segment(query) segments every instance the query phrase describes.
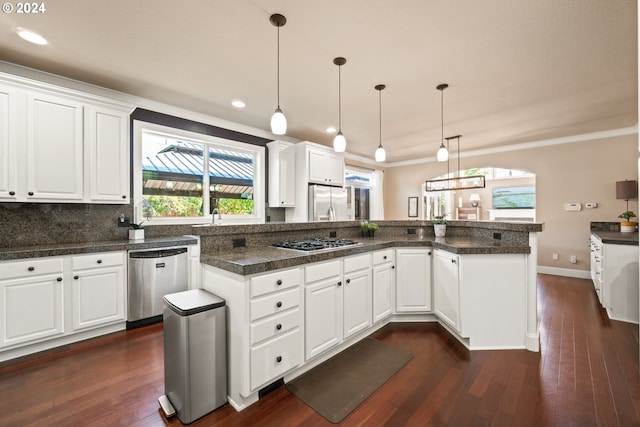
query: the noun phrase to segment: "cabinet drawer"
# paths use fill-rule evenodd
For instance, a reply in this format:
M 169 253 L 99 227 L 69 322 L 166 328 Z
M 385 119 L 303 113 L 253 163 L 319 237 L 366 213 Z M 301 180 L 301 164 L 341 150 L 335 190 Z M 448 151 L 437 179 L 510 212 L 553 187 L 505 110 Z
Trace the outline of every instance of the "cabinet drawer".
M 371 267 L 371 257 L 369 253 L 360 255 L 344 258 L 344 273 L 347 273 Z
M 35 258 L 24 261 L 10 261 L 0 264 L 0 278 L 5 279 L 33 276 L 37 276 L 46 274 L 61 273 L 63 272 L 63 258 Z
M 296 327 L 300 326 L 300 308 L 295 308 L 294 310 L 284 313 L 272 316 L 251 324 L 251 345 L 253 345 L 264 340 L 284 333 Z
M 84 255 L 72 256 L 72 270 L 78 270 L 96 268 L 110 266 L 115 266 L 124 265 L 125 260 L 124 256 L 124 252 L 110 252 L 106 253 L 99 253 Z
M 385 249 L 387 250 L 382 250 L 374 252 L 372 255 L 373 265 L 378 265 L 387 262 L 393 262 L 394 260 L 394 250 L 392 249 Z
M 254 297 L 266 294 L 271 292 L 285 289 L 300 285 L 301 274 L 299 269 L 296 268 L 253 277 L 251 279 L 251 297 Z
M 336 260 L 336 261 L 325 262 L 305 267 L 305 275 L 306 283 L 314 282 L 323 279 L 331 277 L 340 275 L 340 261 Z
M 250 354 L 251 364 L 251 389 L 253 390 L 270 381 L 280 376 L 301 363 L 302 359 L 301 344 L 301 329 L 297 328 L 289 332 L 252 348 Z
M 290 308 L 298 306 L 300 301 L 300 292 L 298 287 L 290 290 L 266 296 L 252 300 L 250 304 L 251 321 L 259 319 L 272 314 L 282 312 Z

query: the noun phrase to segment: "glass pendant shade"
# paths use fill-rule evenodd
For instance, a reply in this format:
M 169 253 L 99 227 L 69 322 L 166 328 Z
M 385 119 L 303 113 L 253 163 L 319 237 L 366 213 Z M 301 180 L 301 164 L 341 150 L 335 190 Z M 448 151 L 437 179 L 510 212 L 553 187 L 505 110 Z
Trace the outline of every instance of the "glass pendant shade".
M 285 116 L 280 108 L 277 108 L 272 116 L 271 121 L 271 130 L 273 134 L 280 135 L 285 135 L 287 128 L 287 121 Z
M 336 135 L 333 141 L 333 147 L 335 152 L 345 152 L 346 148 L 346 140 L 344 136 L 340 130 Z
M 384 162 L 386 159 L 386 152 L 382 145 L 379 145 L 376 150 L 375 153 L 375 160 L 378 162 Z
M 446 148 L 443 143 L 442 143 L 437 152 L 437 159 L 439 162 L 443 162 L 448 160 L 449 156 L 448 150 Z

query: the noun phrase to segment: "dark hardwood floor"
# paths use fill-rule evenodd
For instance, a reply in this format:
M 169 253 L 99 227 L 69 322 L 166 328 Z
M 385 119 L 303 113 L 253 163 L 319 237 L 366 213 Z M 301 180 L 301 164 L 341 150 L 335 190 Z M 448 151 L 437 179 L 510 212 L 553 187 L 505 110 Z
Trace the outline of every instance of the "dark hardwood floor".
M 374 338 L 410 351 L 415 357 L 340 424 L 348 426 L 640 426 L 640 391 L 638 326 L 609 320 L 598 304 L 590 280 L 538 275 L 539 310 L 541 322 L 541 353 L 522 350 L 469 352 L 435 324 L 391 324 L 373 334 Z M 163 392 L 163 353 L 161 324 L 115 334 L 0 365 L 0 425 L 85 426 L 143 426 L 182 425 L 177 419 L 165 421 L 158 408 L 157 399 Z M 228 404 L 191 425 L 197 426 L 327 426 L 331 424 L 281 387 L 239 414 Z

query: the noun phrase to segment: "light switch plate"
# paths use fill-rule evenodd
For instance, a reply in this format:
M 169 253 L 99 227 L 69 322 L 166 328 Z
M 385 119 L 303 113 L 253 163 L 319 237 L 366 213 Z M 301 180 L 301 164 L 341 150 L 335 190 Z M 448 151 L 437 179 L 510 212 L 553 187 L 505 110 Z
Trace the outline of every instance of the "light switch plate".
M 596 202 L 589 202 L 585 203 L 585 208 L 590 209 L 596 208 L 598 207 L 598 203 Z
M 582 208 L 580 203 L 565 203 L 564 206 L 564 210 L 567 211 L 580 211 L 581 209 Z

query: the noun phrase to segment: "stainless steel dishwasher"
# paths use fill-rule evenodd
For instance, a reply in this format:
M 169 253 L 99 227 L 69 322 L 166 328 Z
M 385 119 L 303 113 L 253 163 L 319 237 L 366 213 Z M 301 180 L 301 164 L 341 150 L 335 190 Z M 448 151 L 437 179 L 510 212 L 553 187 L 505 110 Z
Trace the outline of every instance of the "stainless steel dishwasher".
M 186 247 L 135 251 L 130 251 L 128 261 L 128 302 L 127 329 L 133 328 L 156 322 L 162 321 L 164 303 L 163 299 L 164 295 L 187 290 L 188 284 L 188 255 Z

